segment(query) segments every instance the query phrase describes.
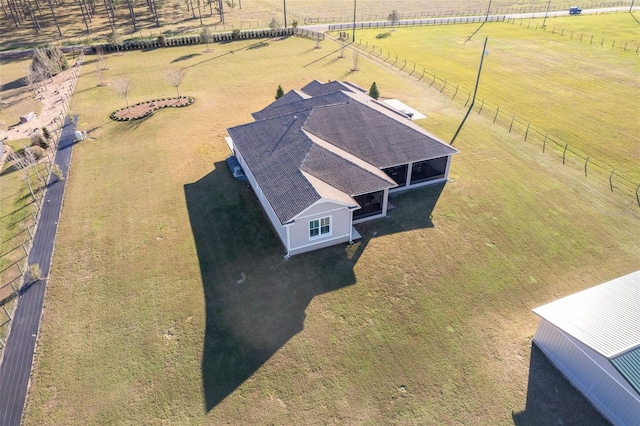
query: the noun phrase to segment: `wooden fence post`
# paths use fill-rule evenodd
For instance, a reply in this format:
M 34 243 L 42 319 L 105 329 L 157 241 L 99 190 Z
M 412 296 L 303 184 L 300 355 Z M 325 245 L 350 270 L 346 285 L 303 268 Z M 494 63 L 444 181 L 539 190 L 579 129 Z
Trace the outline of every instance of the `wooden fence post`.
M 432 81 L 429 86 L 430 87 L 432 86 L 435 81 L 436 77 L 436 75 L 434 72 L 434 76 Z
M 457 95 L 459 87 L 458 83 L 456 86 L 456 89 L 452 98 L 453 99 L 455 99 L 456 95 Z
M 640 189 L 640 184 L 639 184 L 636 190 L 636 196 L 639 207 L 640 207 L 640 197 L 639 193 Z
M 499 107 L 500 109 L 499 105 L 496 110 L 496 113 L 494 117 L 493 124 L 495 124 L 495 122 L 496 122 L 499 111 Z
M 482 103 L 478 113 L 479 116 L 483 108 L 484 104 L 484 97 L 482 100 Z
M 514 116 L 513 114 L 511 122 L 509 129 L 509 133 L 511 133 L 515 118 L 515 114 Z
M 420 77 L 419 81 L 421 81 L 421 80 L 424 76 L 426 71 L 427 70 L 423 68 L 423 72 L 421 77 Z
M 471 93 L 472 92 L 468 92 L 468 97 L 464 105 L 466 107 L 470 99 Z
M 564 149 L 563 152 L 563 163 L 562 163 L 564 166 L 566 157 L 566 152 L 568 148 L 568 144 L 566 144 Z
M 527 128 L 525 134 L 524 140 L 525 142 L 527 141 L 528 133 L 530 127 L 530 123 L 528 123 Z
M 441 90 L 440 89 L 440 93 L 442 93 L 444 89 L 445 89 L 447 84 L 447 80 L 445 78 L 444 83 L 444 84 Z
M 542 152 L 544 153 L 546 148 L 546 143 L 548 136 L 548 131 L 545 135 L 545 137 L 543 141 L 543 148 Z

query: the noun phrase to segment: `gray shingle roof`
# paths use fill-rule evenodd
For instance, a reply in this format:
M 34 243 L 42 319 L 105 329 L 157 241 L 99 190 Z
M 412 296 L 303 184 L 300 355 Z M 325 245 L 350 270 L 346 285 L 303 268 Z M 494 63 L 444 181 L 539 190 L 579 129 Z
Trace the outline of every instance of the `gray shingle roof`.
M 321 95 L 314 97 L 305 99 L 303 98 L 284 103 L 278 103 L 279 99 L 262 110 L 254 113 L 251 115 L 257 120 L 261 120 L 265 119 L 307 110 L 320 106 L 333 105 L 349 102 L 350 98 L 342 92 L 332 92 L 332 93 Z
M 456 150 L 438 140 L 420 127 L 380 106 L 356 86 L 335 82 L 323 84 L 314 80 L 303 88 L 301 93 L 289 92 L 262 110 L 253 114 L 255 122 L 227 129 L 237 151 L 241 154 L 281 223 L 285 224 L 322 197 L 302 172 L 306 173 L 350 196 L 381 190 L 395 186 L 394 182 L 377 169 L 453 154 Z
M 318 80 L 314 80 L 302 88 L 301 91 L 311 96 L 317 96 L 341 91 L 358 92 L 365 92 L 363 89 L 353 84 L 345 82 L 334 81 L 326 83 L 322 83 Z
M 305 130 L 323 139 L 379 168 L 384 168 L 453 154 L 457 152 L 454 148 L 439 141 L 425 132 L 417 129 L 409 120 L 396 118 L 374 109 L 351 98 L 349 103 L 314 108 L 305 126 Z

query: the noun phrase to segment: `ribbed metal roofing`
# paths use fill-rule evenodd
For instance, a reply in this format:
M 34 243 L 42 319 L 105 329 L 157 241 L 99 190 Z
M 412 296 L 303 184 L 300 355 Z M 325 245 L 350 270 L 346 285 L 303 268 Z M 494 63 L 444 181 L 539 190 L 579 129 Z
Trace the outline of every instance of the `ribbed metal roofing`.
M 635 348 L 640 348 L 640 270 L 552 302 L 537 308 L 533 312 L 571 336 L 609 359 Z
M 627 380 L 640 395 L 640 347 L 618 356 L 611 360 L 612 363 L 616 368 Z

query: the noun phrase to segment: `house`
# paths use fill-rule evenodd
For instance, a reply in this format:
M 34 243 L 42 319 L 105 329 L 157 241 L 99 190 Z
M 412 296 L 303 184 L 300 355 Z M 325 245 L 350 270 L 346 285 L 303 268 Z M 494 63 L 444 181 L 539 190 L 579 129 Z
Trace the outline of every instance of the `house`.
M 457 150 L 410 121 L 405 114 L 368 96 L 365 90 L 351 83 L 313 81 L 300 90 L 290 91 L 262 110 L 252 114 L 256 121 L 228 129 L 227 140 L 289 256 L 360 238 L 352 224 L 387 216 L 389 193 L 447 180 L 452 156 Z
M 640 425 L 640 274 L 640 270 L 552 302 L 533 310 L 541 319 L 533 341 L 562 374 L 614 425 Z

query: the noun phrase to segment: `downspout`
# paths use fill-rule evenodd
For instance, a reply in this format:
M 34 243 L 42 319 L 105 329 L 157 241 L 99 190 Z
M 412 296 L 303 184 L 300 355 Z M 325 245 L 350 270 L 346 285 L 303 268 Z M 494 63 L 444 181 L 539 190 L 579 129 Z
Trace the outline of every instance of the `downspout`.
M 352 210 L 347 207 L 346 208 L 349 212 L 350 219 L 349 230 L 349 244 L 353 244 L 353 211 L 355 210 Z
M 289 226 L 285 226 L 287 238 L 287 245 L 286 250 L 287 248 L 287 254 L 283 257 L 287 260 L 290 256 L 290 237 Z

